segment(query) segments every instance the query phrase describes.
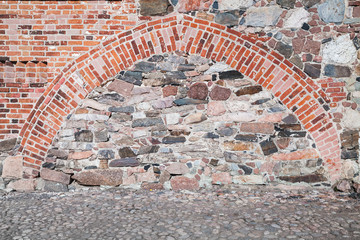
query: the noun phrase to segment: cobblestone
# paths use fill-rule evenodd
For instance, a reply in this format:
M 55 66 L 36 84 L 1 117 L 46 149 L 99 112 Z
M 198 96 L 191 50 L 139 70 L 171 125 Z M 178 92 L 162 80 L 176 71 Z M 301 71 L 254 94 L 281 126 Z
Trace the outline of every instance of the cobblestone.
M 247 186 L 231 187 L 217 186 L 210 190 L 188 191 L 177 192 L 173 191 L 153 191 L 112 188 L 103 189 L 99 188 L 86 188 L 74 190 L 66 193 L 54 193 L 38 192 L 32 193 L 0 192 L 0 235 L 2 240 L 13 239 L 315 239 L 360 239 L 360 201 L 343 194 L 333 192 L 329 189 L 319 189 L 299 187 L 286 188 L 275 186 Z

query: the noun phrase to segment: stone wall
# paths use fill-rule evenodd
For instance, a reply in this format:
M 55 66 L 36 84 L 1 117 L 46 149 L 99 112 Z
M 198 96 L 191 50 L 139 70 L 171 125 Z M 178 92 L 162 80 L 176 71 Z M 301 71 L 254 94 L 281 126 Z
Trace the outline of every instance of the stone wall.
M 339 184 L 338 189 L 350 190 L 359 182 L 359 133 L 360 73 L 359 56 L 360 5 L 358 1 L 330 0 L 225 1 L 221 0 L 174 1 L 161 0 L 128 0 L 124 1 L 63 1 L 6 1 L 1 5 L 0 96 L 0 139 L 3 139 L 0 160 L 11 159 L 0 164 L 8 167 L 14 160 L 34 169 L 32 173 L 21 174 L 18 167 L 10 174 L 3 174 L 5 181 L 12 178 L 35 177 L 42 169 L 55 168 L 68 182 L 70 175 L 86 168 L 105 168 L 122 161 L 121 151 L 135 154 L 126 160 L 140 165 L 135 168 L 157 173 L 165 171 L 169 162 L 188 163 L 182 159 L 197 158 L 184 176 L 190 179 L 211 179 L 211 174 L 205 176 L 193 172 L 207 168 L 212 173 L 221 173 L 229 179 L 241 176 L 262 176 L 262 181 L 310 181 L 325 182 L 329 180 L 328 169 L 339 174 L 332 179 L 346 179 Z M 282 71 L 298 81 L 303 78 L 303 86 L 313 99 L 302 95 L 295 99 L 308 99 L 297 103 L 296 108 L 271 89 L 280 73 L 263 80 L 239 66 L 242 61 L 254 69 L 261 57 L 252 55 L 237 59 L 241 51 L 237 44 L 271 55 L 268 60 Z M 105 64 L 115 66 L 114 62 L 123 62 L 84 91 L 79 88 L 79 80 L 64 82 L 73 66 L 84 70 L 90 55 L 95 62 L 98 52 L 104 52 L 112 41 L 124 37 L 123 54 Z M 149 51 L 142 47 L 143 39 L 136 42 L 130 39 L 139 38 L 145 29 L 160 29 L 159 24 L 167 24 L 168 19 L 181 18 L 196 17 L 184 26 L 199 30 L 192 39 L 185 31 L 155 32 L 149 36 L 155 47 L 157 41 L 162 49 Z M 53 87 L 61 82 L 73 91 L 61 96 L 69 102 L 64 111 L 56 110 L 61 115 L 50 128 L 41 124 L 29 132 L 28 127 L 43 121 L 42 113 L 54 114 L 54 107 L 42 109 L 40 104 L 47 103 L 60 87 Z M 299 118 L 297 109 L 309 109 L 315 99 L 327 113 L 317 113 L 313 120 Z M 124 126 L 123 134 L 132 135 L 133 143 L 123 144 L 116 143 L 116 132 Z M 189 144 L 193 147 L 207 145 L 207 151 L 202 155 L 189 149 L 187 156 L 180 148 Z M 322 158 L 327 150 L 341 153 L 341 162 Z M 181 49 L 177 44 L 184 39 L 197 43 L 193 48 L 185 46 Z M 218 129 L 230 129 L 235 132 L 229 136 L 221 136 Z M 153 160 L 157 156 L 175 156 L 162 163 Z M 227 158 L 235 155 L 243 160 L 238 163 L 229 162 Z M 215 144 L 219 157 L 210 157 L 210 150 Z M 262 169 L 263 163 L 275 163 L 271 171 Z M 121 168 L 121 181 L 127 181 L 127 170 Z M 48 131 L 52 135 L 35 144 Z M 138 154 L 145 148 L 156 153 Z M 87 71 L 87 78 L 100 67 Z M 272 112 L 278 105 L 283 107 L 280 112 Z M 218 167 L 211 164 L 212 159 L 218 160 Z M 189 123 L 190 116 L 200 123 Z M 250 139 L 241 139 L 241 135 L 251 135 Z M 239 146 L 247 149 L 232 152 Z M 200 55 L 214 61 L 200 59 Z M 142 124 L 151 124 L 142 130 Z M 204 166 L 194 167 L 200 161 Z M 165 54 L 151 56 L 160 51 Z M 135 101 L 143 101 L 139 107 Z M 77 123 L 81 127 L 70 127 Z M 44 161 L 52 164 L 43 166 Z M 138 61 L 145 58 L 147 63 Z M 267 146 L 272 154 L 267 154 Z

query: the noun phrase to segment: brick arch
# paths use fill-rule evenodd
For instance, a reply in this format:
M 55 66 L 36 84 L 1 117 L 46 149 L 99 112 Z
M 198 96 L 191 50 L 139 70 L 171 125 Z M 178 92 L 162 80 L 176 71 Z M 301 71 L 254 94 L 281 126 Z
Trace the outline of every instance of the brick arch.
M 282 103 L 296 115 L 305 128 L 314 139 L 321 156 L 325 163 L 325 167 L 332 183 L 339 179 L 341 167 L 339 137 L 327 108 L 329 100 L 319 86 L 303 72 L 282 56 L 273 50 L 269 50 L 263 43 L 269 39 L 246 35 L 218 24 L 184 15 L 174 15 L 151 21 L 112 37 L 67 65 L 62 71 L 49 85 L 36 104 L 20 134 L 22 138 L 19 155 L 23 156 L 24 177 L 32 177 L 37 176 L 47 152 L 57 132 L 66 118 L 93 89 L 112 77 L 119 72 L 132 66 L 136 62 L 155 54 L 177 51 L 183 51 L 217 61 L 223 62 L 252 79 L 274 94 Z

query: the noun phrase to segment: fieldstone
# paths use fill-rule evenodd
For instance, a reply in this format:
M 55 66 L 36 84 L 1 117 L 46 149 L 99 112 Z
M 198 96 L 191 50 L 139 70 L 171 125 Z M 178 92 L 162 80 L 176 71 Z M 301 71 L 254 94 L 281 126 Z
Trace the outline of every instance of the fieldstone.
M 218 116 L 224 114 L 226 111 L 225 107 L 223 102 L 215 101 L 214 102 L 210 102 L 207 107 L 207 115 L 214 116 Z
M 75 133 L 75 141 L 80 142 L 92 142 L 93 140 L 93 132 L 92 134 L 91 130 L 82 130 L 80 131 Z
M 262 175 L 240 175 L 238 176 L 233 176 L 233 182 L 236 184 L 264 184 L 266 183 Z
M 227 100 L 230 96 L 231 94 L 231 90 L 227 88 L 219 87 L 221 86 L 216 85 L 211 91 L 210 93 L 210 97 L 212 100 L 223 101 Z
M 285 149 L 289 146 L 290 140 L 290 138 L 280 138 L 276 140 L 276 145 L 277 145 L 279 149 Z
M 91 108 L 96 110 L 103 111 L 107 110 L 108 106 L 107 106 L 96 101 L 92 99 L 84 99 L 83 102 L 83 107 Z
M 352 129 L 359 129 L 360 127 L 360 123 L 359 118 L 360 120 L 360 114 L 358 111 L 347 108 L 346 109 L 344 115 L 344 117 L 342 123 L 343 123 L 345 128 Z
M 229 70 L 231 71 L 219 72 L 219 78 L 225 80 L 230 80 L 243 79 L 244 77 L 244 75 L 238 71 L 234 70 Z
M 341 142 L 341 147 L 347 149 L 359 149 L 359 131 L 355 130 L 343 130 L 345 131 L 340 134 Z
M 299 55 L 296 54 L 292 56 L 289 60 L 289 61 L 298 67 L 298 68 L 303 69 L 304 65 L 301 58 L 300 59 Z
M 3 163 L 2 176 L 2 178 L 22 178 L 23 174 L 23 157 L 21 156 L 10 156 L 6 158 L 5 159 Z
M 281 7 L 286 9 L 290 9 L 294 8 L 296 0 L 276 0 L 276 3 L 281 6 Z
M 168 113 L 170 114 L 166 114 L 165 117 L 167 125 L 174 125 L 179 123 L 180 118 L 180 114 L 178 113 Z
M 321 69 L 321 65 L 319 64 L 313 64 L 305 63 L 305 65 L 304 72 L 310 76 L 312 78 L 318 78 L 320 77 Z
M 159 125 L 163 125 L 164 124 L 162 118 L 146 118 L 144 119 L 138 119 L 134 120 L 132 124 L 132 128 L 141 127 L 147 127 Z
M 204 138 L 216 139 L 219 138 L 219 135 L 215 134 L 216 133 L 208 132 L 210 133 L 206 133 L 203 137 Z
M 205 100 L 207 98 L 208 94 L 208 89 L 207 84 L 203 83 L 194 83 L 190 88 L 188 92 L 188 96 L 193 99 Z
M 107 87 L 109 91 L 114 91 L 122 95 L 123 96 L 130 96 L 133 88 L 134 86 L 133 84 L 126 82 L 122 80 L 117 80 L 117 79 L 110 83 Z
M 239 24 L 239 17 L 230 12 L 219 12 L 215 17 L 215 22 L 229 27 L 234 26 Z
M 119 94 L 117 93 L 105 93 L 107 94 L 102 94 L 94 98 L 97 102 L 105 104 L 112 104 L 114 102 L 124 102 L 125 100 L 125 98 Z
M 320 2 L 322 1 L 320 0 L 301 0 L 301 1 L 303 5 L 306 9 L 310 8 Z
M 152 153 L 157 153 L 160 147 L 157 145 L 152 145 L 150 146 L 141 146 L 138 152 L 138 155 L 140 155 Z
M 174 96 L 176 96 L 178 91 L 178 87 L 170 85 L 168 86 L 166 86 L 162 89 L 163 93 L 163 97 Z
M 199 112 L 193 114 L 191 114 L 187 116 L 184 120 L 185 125 L 186 124 L 189 124 L 198 123 L 206 120 L 207 118 L 203 113 Z
M 262 150 L 264 154 L 264 155 L 268 155 L 278 152 L 278 150 L 276 146 L 273 141 L 274 140 L 268 139 L 270 140 L 267 140 L 260 142 L 260 145 Z
M 291 46 L 280 41 L 276 44 L 276 47 L 274 48 L 286 58 L 290 58 L 293 52 L 293 50 L 292 46 Z
M 247 10 L 247 14 L 245 17 L 245 25 L 249 26 L 258 27 L 273 26 L 277 23 L 279 18 L 283 11 L 284 10 L 277 6 L 271 6 L 269 7 L 262 7 L 260 8 L 256 7 L 252 7 Z
M 262 123 L 260 122 L 256 122 L 254 123 L 242 123 L 240 129 L 242 132 L 259 133 L 268 134 L 272 134 L 274 131 L 274 125 L 275 124 L 266 122 Z
M 289 114 L 289 115 L 282 119 L 282 121 L 286 124 L 296 124 L 298 121 L 295 115 L 291 114 Z
M 342 150 L 341 153 L 341 158 L 344 159 L 352 159 L 357 160 L 359 156 L 358 151 L 359 150 Z
M 238 96 L 247 95 L 252 95 L 258 93 L 262 91 L 262 86 L 258 85 L 254 85 L 256 86 L 250 86 L 244 87 L 240 89 L 234 93 Z
M 134 157 L 127 157 L 125 158 L 117 159 L 112 161 L 109 163 L 109 167 L 136 167 L 140 165 L 140 162 Z
M 132 120 L 132 115 L 130 115 L 126 113 L 113 113 L 111 116 L 111 122 L 115 122 L 118 123 L 130 121 Z
M 196 66 L 193 64 L 180 64 L 177 69 L 179 71 L 190 71 L 195 70 Z
M 349 35 L 342 35 L 336 39 L 325 44 L 322 52 L 323 62 L 327 63 L 344 64 L 349 64 L 353 63 L 356 59 L 356 55 L 357 51 L 356 48 L 351 40 Z
M 239 134 L 235 136 L 235 140 L 250 142 L 255 142 L 259 139 L 258 138 L 256 135 L 252 134 Z
M 41 179 L 39 179 L 36 187 L 37 189 L 48 192 L 68 192 L 68 185 L 62 183 L 49 181 Z
M 189 168 L 183 163 L 175 162 L 176 163 L 171 163 L 171 165 L 166 168 L 166 171 L 173 175 L 183 175 L 189 172 Z
M 159 182 L 163 184 L 168 181 L 169 181 L 171 177 L 170 173 L 165 170 L 163 170 L 163 172 L 162 170 L 159 178 Z
M 173 11 L 173 8 L 170 3 L 166 0 L 141 0 L 139 1 L 140 5 L 140 14 L 144 16 L 163 16 Z
M 212 184 L 221 185 L 230 184 L 232 183 L 232 179 L 231 175 L 227 172 L 220 172 L 216 173 L 213 173 L 212 176 Z
M 119 169 L 95 169 L 93 170 L 89 170 L 83 171 L 72 176 L 72 180 L 73 179 L 80 183 L 79 184 L 83 185 L 92 186 L 106 185 L 111 186 L 116 186 L 122 184 L 123 171 Z
M 154 55 L 147 60 L 150 62 L 160 62 L 164 60 L 164 56 L 162 55 Z
M 90 150 L 90 151 L 74 152 L 69 154 L 68 159 L 79 160 L 83 159 L 87 159 L 91 157 L 94 153 Z
M 352 41 L 354 46 L 355 46 L 356 50 L 359 50 L 360 49 L 360 40 L 357 36 L 355 37 L 354 37 Z M 357 52 L 359 55 L 359 51 Z
M 70 182 L 70 175 L 66 174 L 62 172 L 57 171 L 48 169 L 47 168 L 43 168 L 40 173 L 40 177 L 45 180 L 54 181 L 52 182 L 57 182 L 68 185 Z
M 64 150 L 54 149 L 50 149 L 47 154 L 48 157 L 55 157 L 61 159 L 67 159 L 68 157 L 68 152 Z
M 186 105 L 201 104 L 205 104 L 209 102 L 206 100 L 190 99 L 176 99 L 178 100 L 174 100 L 174 103 L 178 106 Z
M 117 107 L 112 106 L 111 108 L 110 106 L 108 110 L 111 112 L 127 113 L 132 113 L 136 110 L 135 109 L 133 106 Z
M 181 12 L 199 11 L 207 11 L 210 7 L 214 1 L 215 0 L 194 0 L 190 1 L 186 0 L 179 0 L 177 6 L 177 8 L 178 12 L 183 13 Z
M 327 181 L 327 180 L 323 175 L 317 174 L 308 174 L 310 175 L 296 176 L 280 176 L 279 179 L 285 181 L 294 183 L 299 182 L 313 183 Z
M 166 80 L 172 81 L 180 79 L 187 79 L 186 74 L 185 76 L 184 72 L 180 71 L 173 71 L 171 72 L 167 72 L 165 75 Z
M 316 150 L 311 148 L 312 149 L 308 149 L 300 150 L 288 153 L 279 153 L 272 155 L 271 159 L 273 160 L 282 161 L 301 160 L 310 159 L 316 159 L 320 157 L 317 151 Z
M 107 142 L 108 140 L 108 129 L 102 129 L 102 130 L 94 132 L 95 140 L 95 142 Z
M 99 149 L 98 154 L 99 159 L 113 159 L 115 155 L 114 151 L 112 150 L 100 150 Z
M 141 188 L 145 190 L 151 190 L 149 191 L 158 190 L 164 190 L 164 187 L 162 183 L 153 183 L 145 182 L 141 184 Z
M 244 173 L 244 175 L 248 175 L 252 174 L 253 171 L 252 168 L 248 167 L 250 166 L 242 165 L 238 165 L 238 166 Z
M 234 122 L 248 122 L 253 121 L 257 118 L 256 117 L 252 112 L 236 112 L 232 113 L 226 113 L 220 116 L 215 116 L 209 119 L 209 120 L 213 121 L 217 121 Z
M 224 127 L 224 128 L 215 129 L 216 133 L 217 133 L 222 137 L 227 136 L 231 136 L 235 133 L 236 133 L 237 130 L 233 128 L 228 127 Z
M 47 168 L 51 170 L 54 170 L 56 166 L 56 164 L 52 162 L 46 162 L 42 164 L 42 165 L 43 168 Z
M 172 189 L 176 191 L 177 190 L 198 190 L 199 188 L 199 182 L 194 178 L 190 178 L 182 176 L 173 176 L 170 181 Z
M 186 138 L 182 136 L 181 137 L 177 137 L 167 136 L 168 137 L 164 137 L 162 141 L 162 143 L 167 144 L 182 143 L 186 142 Z
M 203 74 L 208 75 L 215 73 L 227 71 L 232 69 L 226 64 L 224 63 L 218 62 L 214 64 Z
M 174 101 L 174 97 L 172 96 L 164 98 L 163 98 L 156 100 L 152 102 L 152 107 L 155 109 L 162 109 L 172 107 L 173 101 Z
M 251 143 L 247 142 L 241 142 L 229 141 L 225 141 L 223 145 L 225 150 L 234 151 L 244 151 L 251 150 L 255 148 L 255 145 Z
M 147 172 L 143 173 L 139 173 L 135 176 L 137 177 L 137 181 L 142 183 L 143 182 L 155 182 L 157 180 L 155 176 L 154 172 L 152 168 L 149 168 Z
M 16 191 L 23 192 L 27 192 L 34 191 L 35 189 L 36 184 L 35 179 L 21 179 L 19 180 L 10 182 L 7 186 L 8 189 L 12 189 Z
M 181 80 L 168 78 L 154 78 L 150 79 L 144 79 L 143 83 L 145 87 L 146 86 L 156 87 L 170 85 L 179 85 L 181 84 Z
M 10 138 L 12 139 L 8 139 L 0 141 L 0 152 L 4 152 L 12 150 L 16 146 L 17 138 Z
M 124 148 L 120 148 L 118 152 L 120 157 L 123 158 L 135 157 L 136 155 L 132 150 L 130 147 L 122 147 Z
M 324 70 L 324 75 L 326 76 L 338 78 L 345 77 L 350 77 L 351 75 L 351 70 L 350 68 L 346 66 L 342 66 L 338 65 L 326 64 Z
M 236 10 L 242 8 L 247 8 L 253 5 L 254 3 L 254 1 L 252 0 L 218 0 L 218 8 L 220 11 L 229 10 Z
M 328 0 L 323 3 L 318 5 L 317 10 L 320 17 L 325 23 L 340 23 L 343 21 L 345 12 L 345 4 L 344 0 Z
M 116 79 L 122 80 L 129 83 L 140 86 L 142 85 L 142 72 L 140 71 L 127 71 L 122 75 L 120 74 L 116 76 Z

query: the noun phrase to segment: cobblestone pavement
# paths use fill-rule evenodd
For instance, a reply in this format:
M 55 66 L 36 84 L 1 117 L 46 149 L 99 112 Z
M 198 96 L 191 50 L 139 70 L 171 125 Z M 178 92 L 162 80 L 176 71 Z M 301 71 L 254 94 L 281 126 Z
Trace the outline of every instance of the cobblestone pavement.
M 360 200 L 352 198 L 345 194 L 335 193 L 328 189 L 310 189 L 302 188 L 282 190 L 275 187 L 236 187 L 232 186 L 194 192 L 151 191 L 122 189 L 100 189 L 80 190 L 64 193 L 0 193 L 0 239 L 4 240 L 9 239 L 289 239 L 360 239 Z

